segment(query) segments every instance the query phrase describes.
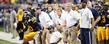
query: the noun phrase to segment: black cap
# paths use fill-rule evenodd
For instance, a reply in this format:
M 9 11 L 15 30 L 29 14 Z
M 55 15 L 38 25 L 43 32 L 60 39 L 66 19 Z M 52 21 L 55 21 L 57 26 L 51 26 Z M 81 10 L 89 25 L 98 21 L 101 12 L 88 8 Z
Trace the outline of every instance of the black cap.
M 54 29 L 54 26 L 50 25 L 50 27 L 49 25 L 47 29 L 49 30 Z

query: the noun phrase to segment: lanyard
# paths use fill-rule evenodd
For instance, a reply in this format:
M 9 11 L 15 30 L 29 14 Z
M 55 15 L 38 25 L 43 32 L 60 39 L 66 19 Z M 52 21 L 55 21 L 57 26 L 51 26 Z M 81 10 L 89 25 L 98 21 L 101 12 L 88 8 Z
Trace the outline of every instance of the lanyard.
M 49 12 L 48 15 L 52 21 L 52 18 Z

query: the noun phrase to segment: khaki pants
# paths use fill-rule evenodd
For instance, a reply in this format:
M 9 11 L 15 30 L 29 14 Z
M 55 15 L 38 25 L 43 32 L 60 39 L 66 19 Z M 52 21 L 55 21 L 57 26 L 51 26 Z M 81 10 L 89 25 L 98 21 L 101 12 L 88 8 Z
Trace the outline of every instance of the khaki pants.
M 50 42 L 49 41 L 50 35 L 49 37 L 50 34 L 48 30 L 49 29 L 44 29 L 42 32 L 41 38 L 42 42 L 41 40 L 42 44 L 49 44 Z
M 75 27 L 72 27 L 70 28 L 65 29 L 65 31 L 63 31 L 64 38 L 64 42 L 68 42 L 65 44 L 80 44 L 80 40 L 78 39 L 77 34 L 78 30 L 77 32 Z
M 97 44 L 96 41 L 96 29 L 94 29 L 92 33 L 92 44 Z
M 11 23 L 10 24 L 10 32 L 12 33 L 13 37 L 11 38 L 15 38 L 17 35 L 16 26 L 15 25 L 17 24 Z

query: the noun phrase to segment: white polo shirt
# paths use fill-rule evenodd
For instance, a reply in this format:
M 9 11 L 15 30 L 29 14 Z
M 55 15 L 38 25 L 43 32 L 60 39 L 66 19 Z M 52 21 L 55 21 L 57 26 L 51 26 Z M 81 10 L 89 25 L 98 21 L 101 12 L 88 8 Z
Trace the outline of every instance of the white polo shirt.
M 40 24 L 43 26 L 48 26 L 53 24 L 52 20 L 50 18 L 46 12 L 41 12 L 41 14 L 39 16 Z
M 18 19 L 16 18 L 17 14 L 16 16 L 16 11 L 14 10 L 12 10 L 10 14 L 11 14 L 10 17 L 10 22 L 14 22 L 14 20 Z
M 53 22 L 55 20 L 56 16 L 56 11 L 52 10 L 54 11 L 52 11 L 49 13 L 52 18 Z
M 60 18 L 56 13 L 55 23 L 58 24 L 59 22 L 60 25 L 64 25 L 65 23 L 65 13 L 63 11 Z
M 57 43 L 55 42 L 59 41 L 60 38 L 62 38 L 62 34 L 60 32 L 56 31 L 57 32 L 53 32 L 50 36 L 50 43 Z
M 86 9 L 81 9 L 80 11 L 81 15 L 80 22 L 80 28 L 91 28 L 91 18 L 93 18 L 93 16 L 91 10 L 88 8 L 84 8 Z
M 77 22 L 78 20 L 79 22 L 80 17 L 80 13 L 79 13 L 76 11 L 71 10 L 70 12 L 66 12 L 66 26 L 69 27 L 70 27 L 76 24 Z

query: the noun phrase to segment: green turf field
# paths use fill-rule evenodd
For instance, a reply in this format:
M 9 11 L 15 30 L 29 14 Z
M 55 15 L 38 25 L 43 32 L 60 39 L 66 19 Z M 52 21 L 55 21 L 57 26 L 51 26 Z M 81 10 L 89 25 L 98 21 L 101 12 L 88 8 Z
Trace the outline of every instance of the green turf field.
M 15 44 L 17 43 L 13 43 L 3 40 L 0 39 L 0 44 Z
M 0 44 L 15 44 L 17 43 L 13 43 L 8 41 L 2 40 L 0 38 Z M 0 32 L 3 32 L 3 28 L 4 27 L 0 26 Z
M 0 32 L 3 31 L 3 27 L 1 25 L 0 28 Z

